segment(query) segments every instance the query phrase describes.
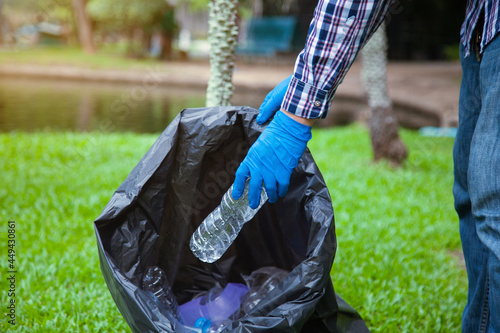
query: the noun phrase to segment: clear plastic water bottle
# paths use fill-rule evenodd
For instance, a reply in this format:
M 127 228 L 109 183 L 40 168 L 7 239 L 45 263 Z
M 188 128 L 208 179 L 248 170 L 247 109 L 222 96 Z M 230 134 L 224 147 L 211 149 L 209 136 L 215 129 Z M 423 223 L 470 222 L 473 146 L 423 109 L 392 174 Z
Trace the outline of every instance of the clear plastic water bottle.
M 181 313 L 180 315 L 179 306 L 174 294 L 168 281 L 166 275 L 162 269 L 156 266 L 149 266 L 146 270 L 142 278 L 142 288 L 146 291 L 152 292 L 159 302 L 163 304 L 167 309 L 171 311 L 179 322 L 183 323 Z
M 260 202 L 257 208 L 253 209 L 249 207 L 248 193 L 249 181 L 247 180 L 242 196 L 237 200 L 233 200 L 232 193 L 233 185 L 224 195 L 220 204 L 213 212 L 209 214 L 193 234 L 190 241 L 190 248 L 194 255 L 202 261 L 209 263 L 213 263 L 220 258 L 234 241 L 245 223 L 252 219 L 257 212 L 267 200 L 268 198 L 264 188 L 262 188 Z
M 267 296 L 289 273 L 288 271 L 275 267 L 264 267 L 252 272 L 250 276 L 242 275 L 250 291 L 245 296 L 241 308 L 244 314 L 247 314 Z

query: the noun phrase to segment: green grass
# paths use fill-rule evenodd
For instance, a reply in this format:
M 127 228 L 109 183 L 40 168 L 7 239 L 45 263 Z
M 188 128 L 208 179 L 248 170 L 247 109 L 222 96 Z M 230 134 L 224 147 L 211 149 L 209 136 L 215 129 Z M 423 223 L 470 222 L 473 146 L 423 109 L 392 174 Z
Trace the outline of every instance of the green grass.
M 452 253 L 459 249 L 458 225 L 453 208 L 451 192 L 452 178 L 451 139 L 422 138 L 416 133 L 405 131 L 403 137 L 409 147 L 410 157 L 405 168 L 394 170 L 386 164 L 370 164 L 371 154 L 367 132 L 360 125 L 344 128 L 315 131 L 310 147 L 329 187 L 336 215 L 336 225 L 339 245 L 332 273 L 336 291 L 361 313 L 373 332 L 458 332 L 460 325 L 460 316 L 466 297 L 466 275 L 458 260 Z M 16 289 L 17 325 L 12 327 L 3 316 L 0 331 L 33 332 L 114 332 L 129 331 L 107 289 L 100 271 L 92 220 L 97 217 L 115 190 L 155 140 L 158 135 L 81 133 L 28 133 L 0 134 L 0 182 L 0 217 L 4 248 L 1 262 L 2 280 L 0 284 L 4 313 L 8 287 L 4 272 L 8 271 L 6 250 L 7 220 L 16 220 L 17 282 Z
M 1 234 L 5 236 L 1 243 L 6 244 L 7 220 L 16 220 L 17 280 L 16 297 L 18 303 L 16 332 L 96 332 L 100 331 L 115 332 L 125 331 L 127 327 L 108 292 L 100 270 L 92 221 L 97 217 L 113 193 L 155 139 L 156 135 L 110 134 L 78 134 L 44 133 L 33 134 L 14 133 L 0 135 L 1 152 L 0 177 L 2 184 L 0 188 L 0 219 L 2 223 Z M 6 299 L 7 282 L 2 278 L 1 291 L 3 303 Z M 2 316 L 0 332 L 5 332 L 10 326 Z M 7 271 L 7 259 L 5 254 L 0 266 L 2 273 Z
M 64 46 L 66 47 L 43 47 L 20 49 L 4 50 L 0 52 L 0 65 L 15 64 L 31 64 L 48 66 L 51 65 L 63 65 L 94 69 L 115 69 L 119 70 L 136 69 L 146 69 L 161 63 L 157 60 L 149 58 L 139 59 L 127 58 L 123 53 L 113 49 L 104 49 L 95 54 L 86 54 L 79 48 Z
M 403 138 L 410 152 L 409 159 L 403 168 L 395 170 L 385 163 L 372 164 L 369 138 L 366 131 L 359 126 L 332 130 L 316 131 L 310 147 L 329 188 L 335 212 L 338 249 L 332 273 L 335 288 L 337 292 L 359 311 L 373 332 L 460 332 L 461 313 L 465 304 L 467 284 L 465 271 L 456 255 L 460 248 L 457 218 L 453 208 L 452 187 L 452 138 L 424 138 L 413 132 L 403 131 Z

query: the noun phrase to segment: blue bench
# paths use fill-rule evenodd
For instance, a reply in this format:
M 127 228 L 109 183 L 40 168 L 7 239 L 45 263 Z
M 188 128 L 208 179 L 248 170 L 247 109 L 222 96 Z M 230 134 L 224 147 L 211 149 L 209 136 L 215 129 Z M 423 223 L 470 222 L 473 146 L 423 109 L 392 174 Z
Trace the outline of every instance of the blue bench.
M 291 52 L 293 49 L 293 40 L 295 28 L 297 21 L 295 17 L 285 16 L 269 16 L 267 17 L 253 18 L 248 23 L 245 37 L 236 48 L 236 53 L 242 55 L 260 55 L 270 57 L 274 56 L 279 52 Z

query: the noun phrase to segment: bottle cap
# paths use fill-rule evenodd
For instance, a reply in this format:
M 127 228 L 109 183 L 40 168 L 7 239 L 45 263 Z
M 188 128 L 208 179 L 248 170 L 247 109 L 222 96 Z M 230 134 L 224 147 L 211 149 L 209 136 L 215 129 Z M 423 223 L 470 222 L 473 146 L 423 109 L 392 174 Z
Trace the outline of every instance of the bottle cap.
M 212 323 L 209 319 L 202 317 L 201 317 L 196 320 L 195 325 L 196 328 L 201 328 L 202 332 L 203 333 L 204 333 L 211 327 Z

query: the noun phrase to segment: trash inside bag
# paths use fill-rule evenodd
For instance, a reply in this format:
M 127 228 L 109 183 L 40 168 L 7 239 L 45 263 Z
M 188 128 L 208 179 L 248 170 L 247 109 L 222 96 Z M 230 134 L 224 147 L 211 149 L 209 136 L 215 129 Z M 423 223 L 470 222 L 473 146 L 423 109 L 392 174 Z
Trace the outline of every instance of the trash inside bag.
M 226 288 L 230 283 L 246 285 L 244 278 L 264 267 L 272 266 L 289 272 L 271 291 L 239 318 L 224 323 L 221 332 L 369 332 L 364 322 L 356 311 L 335 294 L 330 276 L 336 245 L 332 204 L 326 185 L 310 153 L 307 149 L 291 176 L 288 194 L 274 203 L 266 202 L 250 222 L 246 223 L 234 242 L 219 260 L 211 264 L 198 260 L 189 249 L 190 237 L 206 216 L 216 207 L 234 180 L 235 171 L 250 147 L 265 127 L 256 123 L 257 110 L 247 107 L 214 107 L 183 110 L 165 130 L 113 195 L 94 225 L 96 233 L 101 269 L 110 292 L 118 308 L 133 332 L 199 332 L 184 324 L 169 306 L 172 302 L 160 302 L 155 296 L 156 288 L 149 292 L 141 287 L 141 281 L 149 266 L 159 266 L 166 274 L 165 285 L 169 285 L 179 305 L 185 304 L 217 287 Z
M 171 287 L 167 280 L 166 275 L 162 269 L 156 266 L 149 266 L 146 270 L 142 277 L 142 281 L 141 286 L 144 291 L 152 293 L 156 300 L 165 306 L 167 310 L 173 314 L 178 321 L 184 324 L 186 323 L 185 319 L 182 317 L 177 300 Z
M 248 276 L 242 276 L 249 290 L 249 291 L 245 296 L 243 301 L 242 308 L 243 313 L 248 313 L 282 281 L 289 272 L 285 270 L 275 267 L 263 267 L 253 272 Z
M 228 319 L 238 319 L 240 316 L 241 299 L 248 293 L 248 287 L 242 284 L 232 283 L 228 283 L 225 288 L 219 287 L 214 287 L 206 294 L 181 305 L 179 308 L 185 325 L 192 326 L 194 327 L 196 322 L 199 318 L 204 318 L 208 319 L 212 322 L 221 322 Z

